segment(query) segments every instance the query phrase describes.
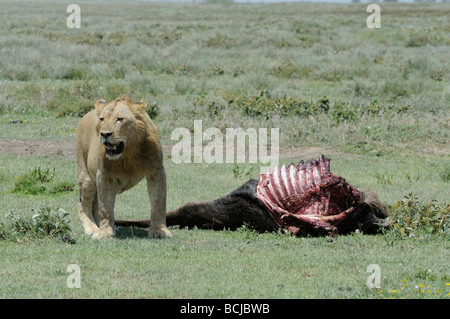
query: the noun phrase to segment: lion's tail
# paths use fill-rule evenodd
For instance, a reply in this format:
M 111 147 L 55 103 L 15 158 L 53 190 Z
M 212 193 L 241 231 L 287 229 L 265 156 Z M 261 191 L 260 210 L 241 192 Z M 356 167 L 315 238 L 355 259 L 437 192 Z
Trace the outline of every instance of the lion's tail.
M 150 219 L 143 219 L 141 220 L 115 220 L 115 224 L 116 226 L 125 227 L 129 227 L 148 228 L 150 225 Z

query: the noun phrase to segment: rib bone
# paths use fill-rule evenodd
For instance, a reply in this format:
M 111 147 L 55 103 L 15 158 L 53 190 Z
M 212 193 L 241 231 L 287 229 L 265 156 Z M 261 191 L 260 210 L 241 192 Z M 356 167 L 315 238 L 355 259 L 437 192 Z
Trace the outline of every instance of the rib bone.
M 265 174 L 261 174 L 257 189 L 257 196 L 271 212 L 273 216 L 278 223 L 294 232 L 301 231 L 302 227 L 308 227 L 321 228 L 328 231 L 340 223 L 352 212 L 361 198 L 361 193 L 346 182 L 344 178 L 336 176 L 330 172 L 330 160 L 322 155 L 318 160 L 314 159 L 306 162 L 300 161 L 298 165 L 291 164 L 287 166 L 275 167 L 273 172 L 269 171 Z

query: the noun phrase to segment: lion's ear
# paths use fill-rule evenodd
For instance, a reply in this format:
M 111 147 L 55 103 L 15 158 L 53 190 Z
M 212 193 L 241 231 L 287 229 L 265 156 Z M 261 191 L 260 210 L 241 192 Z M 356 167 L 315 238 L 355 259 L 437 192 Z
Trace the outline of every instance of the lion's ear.
M 142 98 L 141 100 L 135 103 L 134 106 L 136 110 L 144 110 L 146 107 L 147 106 L 144 100 Z
M 96 109 L 98 113 L 101 112 L 107 103 L 107 101 L 103 99 L 99 99 L 101 100 L 96 101 L 95 105 L 95 109 Z

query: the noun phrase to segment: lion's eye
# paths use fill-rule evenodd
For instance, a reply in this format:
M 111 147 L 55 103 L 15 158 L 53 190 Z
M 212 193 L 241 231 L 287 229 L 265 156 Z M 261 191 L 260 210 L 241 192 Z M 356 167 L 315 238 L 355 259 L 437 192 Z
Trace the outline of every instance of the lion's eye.
M 119 117 L 115 120 L 118 122 L 123 122 L 124 118 L 121 118 Z
M 104 120 L 104 118 L 102 117 L 98 119 L 100 120 L 98 121 L 103 122 Z

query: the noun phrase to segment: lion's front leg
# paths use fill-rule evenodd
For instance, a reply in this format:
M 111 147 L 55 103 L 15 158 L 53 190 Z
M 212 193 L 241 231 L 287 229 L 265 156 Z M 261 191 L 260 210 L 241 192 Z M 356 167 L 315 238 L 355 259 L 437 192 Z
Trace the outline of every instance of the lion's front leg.
M 114 237 L 115 233 L 114 220 L 114 208 L 116 192 L 114 187 L 108 181 L 104 173 L 99 172 L 97 175 L 97 185 L 98 207 L 98 224 L 99 228 L 93 233 L 92 238 L 97 239 L 101 239 Z
M 84 232 L 88 235 L 92 235 L 98 228 L 93 216 L 94 212 L 94 206 L 96 194 L 96 183 L 90 177 L 82 171 L 79 175 L 80 198 L 77 207 L 79 217 L 83 227 Z
M 172 236 L 169 230 L 166 225 L 166 177 L 164 167 L 160 171 L 151 176 L 147 176 L 147 187 L 150 200 L 151 204 L 151 222 L 149 232 L 149 237 L 154 238 L 167 238 Z

